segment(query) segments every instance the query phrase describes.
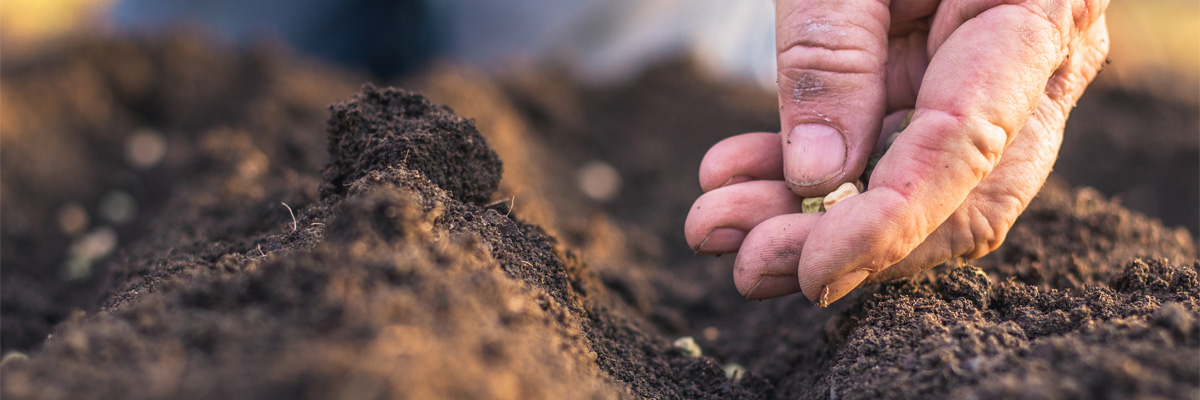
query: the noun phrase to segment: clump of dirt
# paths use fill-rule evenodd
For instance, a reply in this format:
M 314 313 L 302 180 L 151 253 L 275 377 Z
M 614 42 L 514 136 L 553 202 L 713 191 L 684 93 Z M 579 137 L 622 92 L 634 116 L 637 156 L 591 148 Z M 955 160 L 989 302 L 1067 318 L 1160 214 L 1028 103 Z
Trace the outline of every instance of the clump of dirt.
M 314 133 L 329 114 L 306 105 L 327 91 L 300 96 L 284 89 L 327 79 L 276 55 L 260 55 L 266 71 L 300 78 L 245 89 L 258 107 L 246 112 L 210 114 L 168 134 L 179 157 L 158 173 L 169 180 L 124 240 L 118 255 L 98 264 L 111 295 L 68 317 L 38 313 L 38 293 L 7 294 L 9 276 L 27 280 L 47 264 L 13 264 L 6 258 L 4 307 L 58 324 L 41 346 L 0 362 L 0 395 L 16 398 L 631 398 L 934 398 L 1195 397 L 1200 376 L 1200 288 L 1194 241 L 1188 233 L 1127 210 L 1094 191 L 1051 182 L 1016 223 L 1004 248 L 970 265 L 949 263 L 915 277 L 865 288 L 824 309 L 798 296 L 757 303 L 740 299 L 730 282 L 728 260 L 693 256 L 678 237 L 686 207 L 699 191 L 685 181 L 714 137 L 774 125 L 771 98 L 709 81 L 685 63 L 669 64 L 626 86 L 589 90 L 548 74 L 498 86 L 469 77 L 441 76 L 432 91 L 476 110 L 492 110 L 476 125 L 411 91 L 370 86 L 331 108 L 325 147 Z M 623 195 L 607 204 L 575 194 L 573 168 L 592 158 L 611 162 L 624 178 Z M 693 358 L 670 344 L 681 335 L 694 336 L 704 355 Z M 151 88 L 202 87 L 195 74 L 149 84 Z M 9 216 L 13 197 L 32 205 L 37 196 L 16 197 L 7 187 L 0 194 Z M 87 137 L 89 125 L 82 123 L 62 137 Z M 31 186 L 37 182 L 19 168 L 10 175 Z M 558 240 L 526 218 L 552 224 Z M 502 168 L 496 155 L 515 158 L 516 168 Z M 745 376 L 726 375 L 733 362 L 745 367 Z M 6 257 L 17 235 L 5 228 Z M 54 204 L 77 194 L 43 195 Z M 293 103 L 271 100 L 278 96 L 307 99 Z M 5 130 L 5 162 L 13 135 Z
M 475 129 L 473 122 L 454 115 L 449 108 L 432 104 L 428 99 L 412 94 L 398 95 L 392 88 L 378 89 L 368 84 L 354 100 L 333 104 L 329 146 L 329 153 L 334 155 L 324 173 L 323 195 L 341 193 L 343 186 L 355 181 L 367 172 L 391 165 L 399 165 L 409 169 L 420 168 L 434 184 L 450 192 L 456 200 L 483 204 L 499 186 L 501 165 L 495 152 L 485 146 L 478 146 L 484 139 Z

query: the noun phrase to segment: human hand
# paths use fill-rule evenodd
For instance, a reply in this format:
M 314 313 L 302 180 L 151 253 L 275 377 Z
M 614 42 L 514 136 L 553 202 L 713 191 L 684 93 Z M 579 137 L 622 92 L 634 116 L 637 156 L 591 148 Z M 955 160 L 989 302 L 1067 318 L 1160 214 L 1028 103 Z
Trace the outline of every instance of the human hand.
M 1067 115 L 1106 60 L 1108 37 L 1103 15 L 1107 0 L 884 0 L 776 0 L 778 87 L 782 133 L 748 133 L 723 140 L 710 149 L 699 168 L 703 193 L 690 211 L 684 229 L 689 245 L 700 254 L 738 253 L 733 274 L 739 292 L 753 300 L 800 292 L 823 307 L 862 284 L 906 276 L 956 257 L 978 258 L 995 249 L 1044 182 L 1057 156 Z M 878 163 L 865 192 L 842 201 L 823 213 L 800 214 L 800 198 L 819 196 L 860 177 L 872 151 L 899 126 L 901 118 L 915 108 L 911 122 Z

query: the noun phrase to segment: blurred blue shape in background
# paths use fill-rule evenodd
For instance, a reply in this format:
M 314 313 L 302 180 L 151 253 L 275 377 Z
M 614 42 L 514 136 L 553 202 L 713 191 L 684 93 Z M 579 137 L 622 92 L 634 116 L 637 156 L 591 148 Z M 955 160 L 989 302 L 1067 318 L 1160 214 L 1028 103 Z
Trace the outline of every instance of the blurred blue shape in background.
M 109 17 L 119 29 L 140 31 L 168 29 L 181 24 L 198 26 L 229 42 L 246 43 L 265 36 L 276 36 L 300 51 L 349 67 L 366 69 L 383 78 L 406 73 L 434 59 L 446 59 L 490 72 L 502 72 L 508 68 L 550 63 L 566 67 L 578 77 L 595 83 L 626 79 L 652 63 L 683 55 L 690 55 L 717 77 L 759 83 L 769 88 L 774 82 L 774 22 L 772 2 L 765 0 L 592 0 L 563 1 L 547 0 L 260 0 L 118 0 Z

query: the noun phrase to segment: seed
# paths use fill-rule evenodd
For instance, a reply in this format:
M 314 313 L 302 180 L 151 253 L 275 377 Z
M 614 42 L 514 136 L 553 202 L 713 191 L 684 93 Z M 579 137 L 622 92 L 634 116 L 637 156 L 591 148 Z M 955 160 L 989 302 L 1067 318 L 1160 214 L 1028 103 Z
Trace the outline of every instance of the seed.
M 696 358 L 701 357 L 702 353 L 701 349 L 692 336 L 685 336 L 678 339 L 673 342 L 673 348 L 689 358 Z
M 823 204 L 824 200 L 824 195 L 819 197 L 814 197 L 806 198 L 802 200 L 802 213 L 813 213 L 825 211 Z
M 842 201 L 851 196 L 859 194 L 858 187 L 853 183 L 848 182 L 844 183 L 831 193 L 824 197 L 823 205 L 826 210 L 830 209 L 834 205 Z
M 730 363 L 723 366 L 724 373 L 727 378 L 734 381 L 737 381 L 743 378 L 746 374 L 745 368 L 738 364 L 734 363 Z

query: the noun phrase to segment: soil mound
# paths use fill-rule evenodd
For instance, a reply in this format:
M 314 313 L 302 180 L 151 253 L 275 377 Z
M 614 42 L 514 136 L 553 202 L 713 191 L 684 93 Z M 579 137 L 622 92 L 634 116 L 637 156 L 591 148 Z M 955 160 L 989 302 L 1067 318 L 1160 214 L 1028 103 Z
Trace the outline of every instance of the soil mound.
M 501 164 L 496 154 L 485 143 L 471 121 L 455 116 L 448 107 L 435 105 L 423 96 L 398 91 L 392 88 L 379 89 L 368 85 L 350 101 L 336 103 L 331 108 L 329 153 L 333 156 L 324 172 L 323 195 L 343 193 L 343 187 L 359 179 L 365 174 L 387 166 L 398 166 L 422 171 L 431 182 L 450 193 L 455 200 L 483 204 L 498 187 L 501 175 Z

